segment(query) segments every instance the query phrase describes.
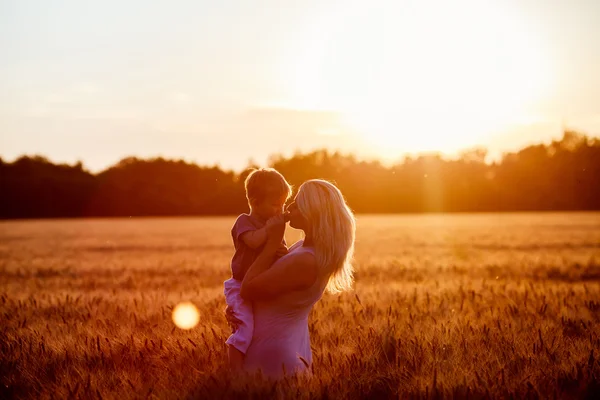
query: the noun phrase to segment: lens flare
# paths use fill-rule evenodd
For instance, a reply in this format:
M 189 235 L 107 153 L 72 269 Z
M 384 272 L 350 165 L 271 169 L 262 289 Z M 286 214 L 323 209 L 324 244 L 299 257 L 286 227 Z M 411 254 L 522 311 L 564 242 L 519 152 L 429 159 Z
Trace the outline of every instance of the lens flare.
M 177 305 L 173 310 L 172 317 L 174 323 L 177 327 L 181 329 L 188 330 L 194 328 L 198 324 L 200 315 L 198 310 L 196 306 L 190 302 L 182 302 Z

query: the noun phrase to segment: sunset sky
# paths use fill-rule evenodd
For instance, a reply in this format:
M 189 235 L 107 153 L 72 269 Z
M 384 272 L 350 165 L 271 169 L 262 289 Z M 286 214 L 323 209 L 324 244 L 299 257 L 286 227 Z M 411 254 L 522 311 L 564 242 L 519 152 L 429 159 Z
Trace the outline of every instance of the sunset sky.
M 6 0 L 0 2 L 0 157 L 10 161 L 22 154 L 42 154 L 57 162 L 82 161 L 91 171 L 99 171 L 126 156 L 178 158 L 240 170 L 251 158 L 262 164 L 270 154 L 326 147 L 387 160 L 399 159 L 405 153 L 440 151 L 451 156 L 468 147 L 486 146 L 493 156 L 528 144 L 560 138 L 563 124 L 593 136 L 600 136 L 600 2 L 596 0 L 414 0 L 312 0 L 126 1 Z

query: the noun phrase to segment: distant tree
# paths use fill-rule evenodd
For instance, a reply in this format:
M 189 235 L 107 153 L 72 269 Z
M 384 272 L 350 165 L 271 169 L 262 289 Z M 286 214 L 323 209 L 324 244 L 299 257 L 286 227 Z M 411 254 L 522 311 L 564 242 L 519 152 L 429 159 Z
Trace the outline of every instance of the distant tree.
M 0 178 L 0 218 L 74 217 L 83 215 L 83 206 L 88 200 L 95 187 L 95 177 L 82 169 L 79 165 L 71 166 L 63 164 L 59 165 L 53 164 L 43 157 L 39 156 L 23 156 L 12 163 L 2 164 Z
M 478 148 L 463 152 L 458 159 L 449 160 L 436 153 L 409 157 L 391 166 L 385 166 L 375 160 L 358 160 L 354 155 L 322 150 L 295 154 L 290 158 L 275 154 L 269 160 L 269 165 L 279 170 L 296 189 L 303 182 L 312 178 L 328 179 L 338 184 L 354 211 L 364 213 L 548 210 L 600 210 L 600 140 L 566 130 L 562 138 L 551 143 L 528 146 L 516 152 L 505 154 L 500 161 L 490 164 L 486 163 L 487 150 Z M 41 155 L 21 157 L 11 163 L 0 159 L 0 218 L 30 218 L 98 216 L 205 215 L 237 214 L 248 210 L 243 183 L 254 165 L 237 174 L 214 167 L 200 166 L 180 160 L 124 158 L 115 165 L 96 175 L 89 173 L 80 161 L 72 165 L 54 164 Z

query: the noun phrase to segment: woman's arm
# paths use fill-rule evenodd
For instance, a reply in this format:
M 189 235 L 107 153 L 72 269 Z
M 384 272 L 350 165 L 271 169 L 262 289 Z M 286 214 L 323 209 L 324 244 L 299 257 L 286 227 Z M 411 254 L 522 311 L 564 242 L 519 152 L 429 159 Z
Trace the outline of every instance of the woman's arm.
M 242 283 L 241 290 L 241 297 L 248 301 L 263 300 L 271 299 L 290 292 L 291 291 L 304 289 L 309 287 L 314 283 L 317 278 L 317 267 L 314 255 L 307 253 L 302 253 L 294 254 L 279 260 L 270 268 L 268 268 L 273 257 L 272 249 L 268 253 L 266 247 L 249 269 Z M 254 273 L 248 276 L 252 268 Z
M 246 273 L 241 285 L 241 296 L 248 301 L 272 298 L 287 292 L 307 287 L 313 284 L 317 275 L 316 261 L 312 254 L 298 254 L 281 259 L 274 264 L 273 268 L 269 268 L 274 260 L 276 252 L 282 240 L 285 228 L 285 221 L 283 215 L 272 219 L 267 222 L 268 239 L 262 251 Z
M 258 256 L 249 268 L 246 273 L 242 281 L 241 290 L 241 295 L 244 299 L 245 290 L 252 281 L 258 276 L 266 271 L 273 263 L 275 259 L 276 248 L 272 244 L 268 240 L 266 244 Z

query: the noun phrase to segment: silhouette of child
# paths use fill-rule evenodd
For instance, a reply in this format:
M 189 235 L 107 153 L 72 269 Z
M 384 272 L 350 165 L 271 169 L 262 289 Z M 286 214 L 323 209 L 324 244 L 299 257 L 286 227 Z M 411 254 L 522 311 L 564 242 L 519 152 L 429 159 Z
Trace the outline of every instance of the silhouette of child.
M 260 253 L 267 238 L 267 232 L 265 226 L 268 219 L 283 213 L 283 207 L 291 195 L 291 187 L 282 175 L 276 170 L 269 168 L 260 168 L 251 172 L 245 181 L 246 195 L 251 213 L 238 216 L 231 231 L 235 252 L 231 262 L 232 277 L 224 282 L 224 293 L 229 310 L 239 321 L 237 329 L 227 340 L 230 368 L 236 370 L 242 368 L 245 354 L 253 335 L 254 323 L 252 304 L 243 300 L 240 295 L 241 283 L 247 271 Z M 281 248 L 277 254 L 278 258 L 288 253 L 284 239 Z

